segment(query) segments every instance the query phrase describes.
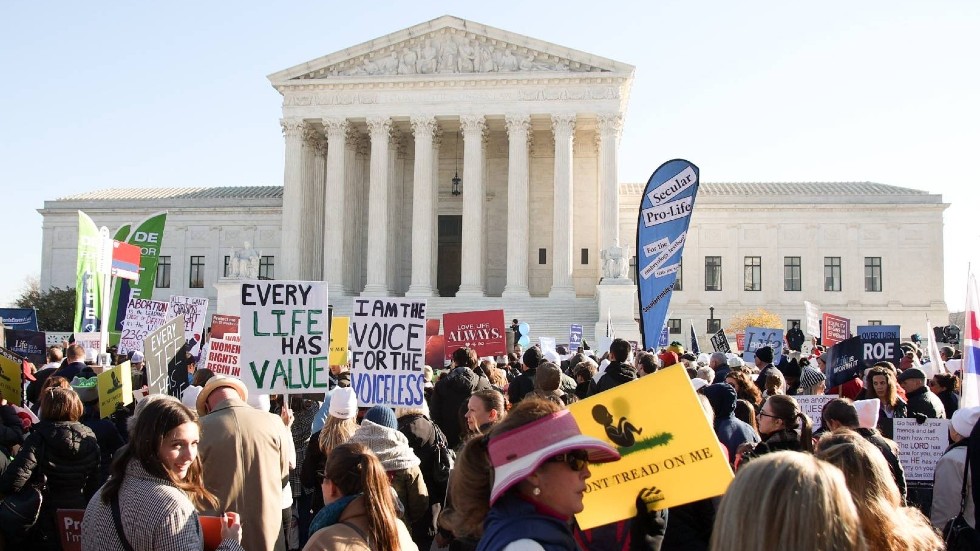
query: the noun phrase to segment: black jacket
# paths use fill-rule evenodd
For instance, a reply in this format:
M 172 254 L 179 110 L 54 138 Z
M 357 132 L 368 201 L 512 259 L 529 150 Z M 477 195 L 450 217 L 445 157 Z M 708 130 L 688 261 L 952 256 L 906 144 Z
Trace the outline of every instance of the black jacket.
M 630 382 L 638 378 L 636 370 L 633 366 L 622 362 L 615 361 L 610 363 L 596 385 L 595 393 L 597 393 L 614 388 L 622 384 Z
M 0 453 L 9 455 L 13 447 L 22 443 L 24 438 L 23 424 L 19 416 L 10 404 L 0 406 Z
M 943 405 L 945 410 L 946 418 L 951 418 L 954 412 L 959 409 L 960 396 L 951 390 L 944 390 L 936 395 Z
M 458 445 L 462 431 L 463 414 L 465 413 L 465 405 L 471 395 L 476 391 L 492 389 L 488 379 L 480 376 L 468 367 L 460 366 L 438 380 L 434 388 L 431 400 L 431 413 L 432 419 L 443 431 L 448 441 L 450 448 L 454 448 Z
M 515 405 L 523 399 L 528 394 L 534 391 L 534 384 L 536 373 L 536 367 L 528 369 L 512 381 L 508 389 L 508 400 L 511 405 Z
M 912 418 L 918 415 L 923 415 L 927 418 L 934 419 L 942 419 L 946 418 L 945 408 L 939 398 L 926 387 L 924 386 L 907 394 L 906 416 Z

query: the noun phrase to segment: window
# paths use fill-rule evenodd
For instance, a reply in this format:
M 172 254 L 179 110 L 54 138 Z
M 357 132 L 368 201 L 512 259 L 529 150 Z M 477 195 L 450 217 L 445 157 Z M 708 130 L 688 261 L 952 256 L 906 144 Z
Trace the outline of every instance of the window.
M 681 327 L 681 319 L 677 318 L 668 319 L 667 326 L 670 334 L 680 334 L 682 330 Z
M 226 255 L 225 257 L 224 255 L 223 273 L 223 277 L 229 277 L 230 273 L 230 259 L 231 257 Z
M 581 251 L 581 264 L 584 265 L 588 265 L 589 263 L 589 249 L 587 248 L 582 248 Z
M 824 278 L 825 282 L 824 287 L 825 291 L 841 291 L 841 257 L 825 257 L 824 262 Z
M 260 258 L 258 275 L 259 279 L 267 279 L 269 280 L 274 279 L 274 273 L 275 261 L 273 256 L 263 256 Z
M 761 291 L 761 257 L 757 256 L 746 256 L 744 259 L 744 291 Z
M 706 329 L 708 334 L 712 335 L 716 333 L 721 330 L 721 319 L 715 318 L 709 318 L 707 321 L 707 325 Z
M 705 291 L 722 291 L 722 265 L 720 256 L 705 256 Z
M 539 264 L 543 265 L 547 263 L 547 257 L 546 248 L 539 248 L 538 253 L 538 260 Z
M 158 288 L 169 288 L 171 285 L 170 281 L 171 277 L 171 256 L 159 256 L 156 274 L 156 281 L 155 286 Z
M 784 291 L 802 291 L 801 278 L 801 257 L 795 256 L 788 256 L 784 258 Z
M 882 274 L 881 257 L 865 257 L 864 271 L 865 283 L 865 292 L 882 292 Z
M 204 256 L 190 256 L 189 285 L 190 288 L 204 288 Z
M 871 326 L 881 326 L 882 324 L 882 320 L 868 320 L 868 325 Z
M 786 327 L 786 331 L 788 331 L 793 328 L 795 323 L 797 325 L 801 323 L 801 320 L 797 319 L 788 319 L 787 322 Z
M 635 283 L 636 279 L 636 271 L 637 257 L 638 256 L 634 255 L 630 257 L 629 264 L 629 279 Z
M 683 285 L 682 281 L 683 277 L 683 258 L 678 263 L 678 269 L 676 273 L 676 277 L 673 289 L 676 291 L 683 291 Z

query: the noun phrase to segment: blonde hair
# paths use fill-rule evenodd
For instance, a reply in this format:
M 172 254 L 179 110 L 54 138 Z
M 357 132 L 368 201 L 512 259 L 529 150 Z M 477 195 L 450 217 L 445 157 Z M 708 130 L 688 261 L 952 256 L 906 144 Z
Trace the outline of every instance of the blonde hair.
M 349 419 L 343 419 L 330 415 L 319 435 L 319 446 L 324 455 L 329 457 L 330 452 L 336 447 L 348 442 L 358 427 L 357 423 L 353 418 Z
M 807 454 L 782 450 L 759 457 L 740 470 L 722 499 L 715 521 L 711 541 L 711 551 L 739 551 L 745 549 L 761 549 L 807 551 L 863 551 L 867 549 L 861 530 L 859 518 L 840 469 Z
M 901 507 L 901 496 L 887 463 L 880 450 L 858 434 L 848 429 L 839 429 L 820 438 L 816 456 L 834 465 L 843 471 L 860 519 L 865 538 L 872 549 L 889 551 L 931 549 L 941 549 L 943 544 L 923 514 L 915 508 Z

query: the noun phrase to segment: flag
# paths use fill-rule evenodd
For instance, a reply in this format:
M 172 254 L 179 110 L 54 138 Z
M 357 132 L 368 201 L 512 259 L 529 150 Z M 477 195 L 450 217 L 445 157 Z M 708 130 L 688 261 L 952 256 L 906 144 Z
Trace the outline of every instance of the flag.
M 102 250 L 100 233 L 99 229 L 91 218 L 79 210 L 79 230 L 76 276 L 76 302 L 74 324 L 74 333 L 89 332 L 98 332 L 101 327 L 101 294 L 99 280 L 99 262 Z
M 930 379 L 934 374 L 949 372 L 941 358 L 938 345 L 930 319 L 926 317 L 926 334 L 928 341 L 928 346 L 927 348 L 930 361 L 927 365 L 926 376 Z
M 965 322 L 965 338 L 963 343 L 962 380 L 962 391 L 960 401 L 960 409 L 980 406 L 980 297 L 978 293 L 976 278 L 971 269 L 968 277 L 966 299 Z
M 614 332 L 611 323 L 611 310 L 607 310 L 607 315 L 606 332 L 605 336 L 610 338 L 610 339 L 614 338 Z
M 136 280 L 139 278 L 140 256 L 140 247 L 122 242 L 113 240 L 113 250 L 111 264 L 111 272 L 113 276 L 130 280 Z
M 693 320 L 690 323 L 690 342 L 691 340 L 690 348 L 692 353 L 696 355 L 700 354 L 700 347 L 698 341 L 697 335 L 694 327 Z

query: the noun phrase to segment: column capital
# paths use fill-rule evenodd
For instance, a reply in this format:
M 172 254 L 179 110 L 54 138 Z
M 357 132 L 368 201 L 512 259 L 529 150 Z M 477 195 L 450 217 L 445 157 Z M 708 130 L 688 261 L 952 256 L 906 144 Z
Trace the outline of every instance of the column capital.
M 346 118 L 338 118 L 330 117 L 321 119 L 327 139 L 331 141 L 339 141 L 345 138 L 346 134 L 350 129 L 350 125 Z
M 280 124 L 283 135 L 287 140 L 296 139 L 301 139 L 302 137 L 305 126 L 304 120 L 299 118 L 284 118 L 280 120 Z
M 315 151 L 321 150 L 325 146 L 323 137 L 311 124 L 305 124 L 302 131 L 303 135 L 304 145 Z
M 462 131 L 464 135 L 470 134 L 470 135 L 478 133 L 482 135 L 486 128 L 486 121 L 484 115 L 460 115 L 460 123 Z
M 560 134 L 572 134 L 574 131 L 576 120 L 576 115 L 573 113 L 555 113 L 551 115 L 553 132 L 557 135 Z
M 430 115 L 413 115 L 410 119 L 411 128 L 416 140 L 421 139 L 432 139 L 437 129 L 437 124 L 435 118 Z
M 388 140 L 391 130 L 391 119 L 387 117 L 372 116 L 367 118 L 367 124 L 370 136 L 372 141 Z
M 505 115 L 505 124 L 508 135 L 510 139 L 523 135 L 526 137 L 530 132 L 531 125 L 530 116 L 525 114 L 520 115 L 514 114 L 516 115 Z
M 614 136 L 618 138 L 622 131 L 623 127 L 623 115 L 620 113 L 601 113 L 597 115 L 597 124 L 601 135 L 606 136 Z

